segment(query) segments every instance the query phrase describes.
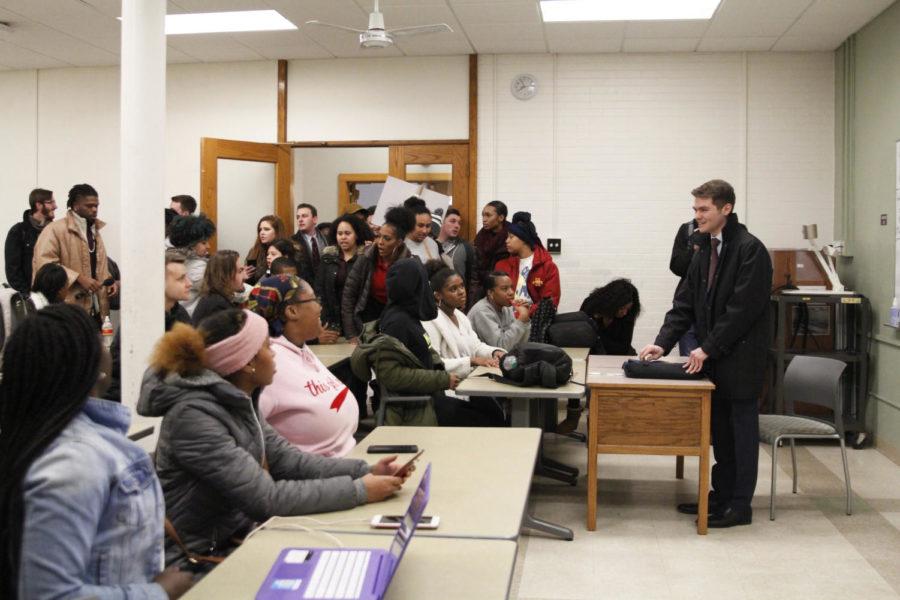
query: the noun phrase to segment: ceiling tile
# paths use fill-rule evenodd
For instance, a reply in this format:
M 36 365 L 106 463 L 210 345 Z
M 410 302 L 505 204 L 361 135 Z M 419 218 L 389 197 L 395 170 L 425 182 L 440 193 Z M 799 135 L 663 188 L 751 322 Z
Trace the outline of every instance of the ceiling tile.
M 702 37 L 709 25 L 709 20 L 688 20 L 686 21 L 631 21 L 626 23 L 625 38 L 697 38 Z
M 478 54 L 503 54 L 524 53 L 547 52 L 547 47 L 544 37 L 543 27 L 539 24 L 535 25 L 518 24 L 509 26 L 505 26 L 494 24 L 481 24 L 479 25 L 470 25 L 465 28 L 466 33 Z
M 696 48 L 700 40 L 699 38 L 625 38 L 622 48 L 624 52 L 693 52 Z
M 777 37 L 731 37 L 721 38 L 705 37 L 701 41 L 697 50 L 703 52 L 735 52 L 768 51 L 778 39 Z
M 352 0 L 304 0 L 300 3 L 296 0 L 267 0 L 268 5 L 279 12 L 286 18 L 302 29 L 302 25 L 309 20 L 316 20 L 361 29 L 365 29 L 367 25 L 367 12 L 362 9 Z
M 71 66 L 71 63 L 64 62 L 43 54 L 26 49 L 4 41 L 0 41 L 0 64 L 15 69 L 34 69 L 64 67 Z
M 169 45 L 168 45 L 166 50 L 167 54 L 167 63 L 177 64 L 182 63 L 195 63 L 200 62 L 199 59 L 183 52 Z
M 333 55 L 300 31 L 283 31 L 279 32 L 252 32 L 231 34 L 231 37 L 242 44 L 251 48 L 266 58 L 275 59 L 328 58 L 333 58 Z
M 407 37 L 398 40 L 394 43 L 405 55 L 414 56 L 439 56 L 459 54 L 470 54 L 476 52 L 461 33 L 440 33 L 438 34 L 428 34 L 419 36 Z
M 451 6 L 456 16 L 463 25 L 472 24 L 495 24 L 518 23 L 543 24 L 537 2 L 531 2 L 505 2 L 489 3 L 485 2 L 473 3 L 453 3 Z
M 204 62 L 219 62 L 253 60 L 259 60 L 263 58 L 259 53 L 226 35 L 218 34 L 194 34 L 190 35 L 169 36 L 168 45 L 184 52 Z
M 28 0 L 3 0 L 3 8 L 29 21 L 45 25 L 88 41 L 92 35 L 108 36 L 117 34 L 120 29 L 120 24 L 116 18 L 96 9 L 92 5 L 88 5 L 77 0 L 61 0 L 52 2 Z M 18 20 L 14 18 L 13 23 L 15 27 Z
M 837 48 L 844 41 L 845 37 L 841 35 L 818 35 L 813 37 L 803 36 L 789 36 L 785 35 L 779 39 L 772 49 L 774 51 L 831 51 Z
M 246 11 L 251 10 L 267 10 L 271 8 L 265 0 L 169 0 L 170 5 L 174 4 L 184 9 L 185 11 L 194 13 L 213 12 Z
M 544 25 L 548 45 L 551 52 L 557 53 L 574 52 L 578 53 L 591 52 L 615 52 L 620 51 L 625 29 L 625 22 L 592 22 L 590 23 L 548 23 Z
M 26 21 L 15 24 L 11 32 L 5 34 L 3 39 L 7 42 L 43 55 L 54 58 L 66 64 L 82 66 L 117 64 L 119 55 L 60 32 L 53 28 L 34 21 Z
M 744 37 L 766 37 L 782 35 L 809 6 L 814 0 L 724 0 L 714 15 L 706 34 L 713 37 L 739 36 Z
M 309 26 L 303 29 L 305 35 L 334 56 L 342 58 L 383 57 L 402 56 L 402 52 L 397 47 L 392 47 L 377 49 L 364 49 L 360 47 L 358 35 L 353 33 L 323 27 Z
M 891 4 L 894 0 L 854 0 L 850 2 L 843 0 L 817 0 L 784 35 L 794 37 L 814 37 L 825 36 L 830 39 L 834 36 L 840 36 L 842 41 L 857 31 Z

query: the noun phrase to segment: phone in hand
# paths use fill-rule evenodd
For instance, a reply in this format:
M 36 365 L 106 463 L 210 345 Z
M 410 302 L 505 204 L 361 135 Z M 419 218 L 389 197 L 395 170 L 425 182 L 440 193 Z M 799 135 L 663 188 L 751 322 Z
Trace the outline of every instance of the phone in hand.
M 370 522 L 370 527 L 377 529 L 398 529 L 403 521 L 404 516 L 400 515 L 375 515 Z M 438 528 L 440 520 L 440 516 L 434 516 L 424 515 L 421 519 L 417 527 L 419 529 L 424 529 L 433 530 Z
M 405 475 L 407 471 L 409 471 L 417 460 L 421 457 L 425 450 L 423 448 L 405 464 L 399 468 L 395 471 L 394 476 L 401 477 Z
M 419 451 L 418 445 L 372 445 L 367 449 L 367 453 L 372 454 L 404 454 L 415 453 Z

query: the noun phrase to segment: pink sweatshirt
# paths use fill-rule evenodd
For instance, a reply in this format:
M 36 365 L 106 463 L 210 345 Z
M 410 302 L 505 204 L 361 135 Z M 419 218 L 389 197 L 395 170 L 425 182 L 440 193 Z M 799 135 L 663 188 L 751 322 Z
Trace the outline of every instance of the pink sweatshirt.
M 276 373 L 272 383 L 264 389 L 260 397 L 260 412 L 269 424 L 285 438 L 300 450 L 325 456 L 344 457 L 355 445 L 354 434 L 358 426 L 359 411 L 356 399 L 349 389 L 330 372 L 307 346 L 298 347 L 282 336 L 271 340 L 272 349 L 275 353 Z

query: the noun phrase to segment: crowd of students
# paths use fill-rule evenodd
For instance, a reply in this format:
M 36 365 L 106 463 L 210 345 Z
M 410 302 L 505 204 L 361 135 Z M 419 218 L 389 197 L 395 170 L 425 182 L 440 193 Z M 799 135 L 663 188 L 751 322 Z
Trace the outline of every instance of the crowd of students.
M 527 212 L 509 213 L 502 201 L 490 202 L 482 212 L 483 226 L 471 244 L 460 237 L 461 214 L 451 207 L 439 224 L 418 197 L 388 210 L 378 227 L 358 204 L 325 228 L 319 228 L 316 207 L 303 203 L 297 209 L 297 233 L 291 236 L 278 216 L 259 219 L 255 243 L 245 257 L 230 248 L 209 254 L 215 227 L 189 196 L 176 196 L 166 213 L 165 328 L 143 379 L 137 412 L 162 419 L 154 462 L 125 436 L 131 415 L 118 401 L 118 338 L 108 352 L 100 343 L 97 326 L 118 290 L 101 240 L 97 191 L 85 183 L 71 189 L 66 217 L 55 222 L 53 192 L 34 190 L 30 210 L 7 238 L 7 272 L 23 276 L 16 288 L 38 309 L 7 337 L 0 394 L 0 594 L 5 597 L 179 597 L 196 577 L 220 562 L 256 524 L 271 517 L 334 511 L 386 499 L 403 485 L 392 456 L 373 465 L 343 458 L 354 446 L 358 424 L 381 389 L 430 397 L 429 401 L 389 405 L 388 424 L 459 426 L 504 426 L 506 418 L 500 398 L 459 398 L 453 391 L 477 366 L 497 366 L 502 357 L 540 332 L 558 308 L 561 292 L 560 274 Z M 628 349 L 640 305 L 635 287 L 622 279 L 592 292 L 582 307 L 605 333 L 599 345 Z M 347 369 L 329 371 L 307 345 L 335 343 L 340 337 L 357 346 Z

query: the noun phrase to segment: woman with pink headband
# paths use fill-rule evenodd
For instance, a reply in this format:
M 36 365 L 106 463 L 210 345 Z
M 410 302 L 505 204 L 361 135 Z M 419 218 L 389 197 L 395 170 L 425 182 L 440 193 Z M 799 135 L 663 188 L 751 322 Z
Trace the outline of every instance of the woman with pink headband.
M 258 397 L 261 389 L 272 382 L 275 371 L 274 355 L 270 347 L 268 322 L 257 314 L 235 309 L 216 313 L 200 323 L 198 330 L 179 323 L 159 341 L 144 379 L 137 412 L 145 416 L 163 416 L 155 462 L 165 498 L 167 522 L 166 564 L 207 568 L 235 548 L 236 540 L 247 533 L 255 524 L 275 516 L 289 516 L 348 509 L 364 503 L 383 500 L 399 490 L 405 478 L 391 476 L 399 468 L 391 455 L 370 467 L 365 461 L 328 458 L 298 451 L 259 418 Z

